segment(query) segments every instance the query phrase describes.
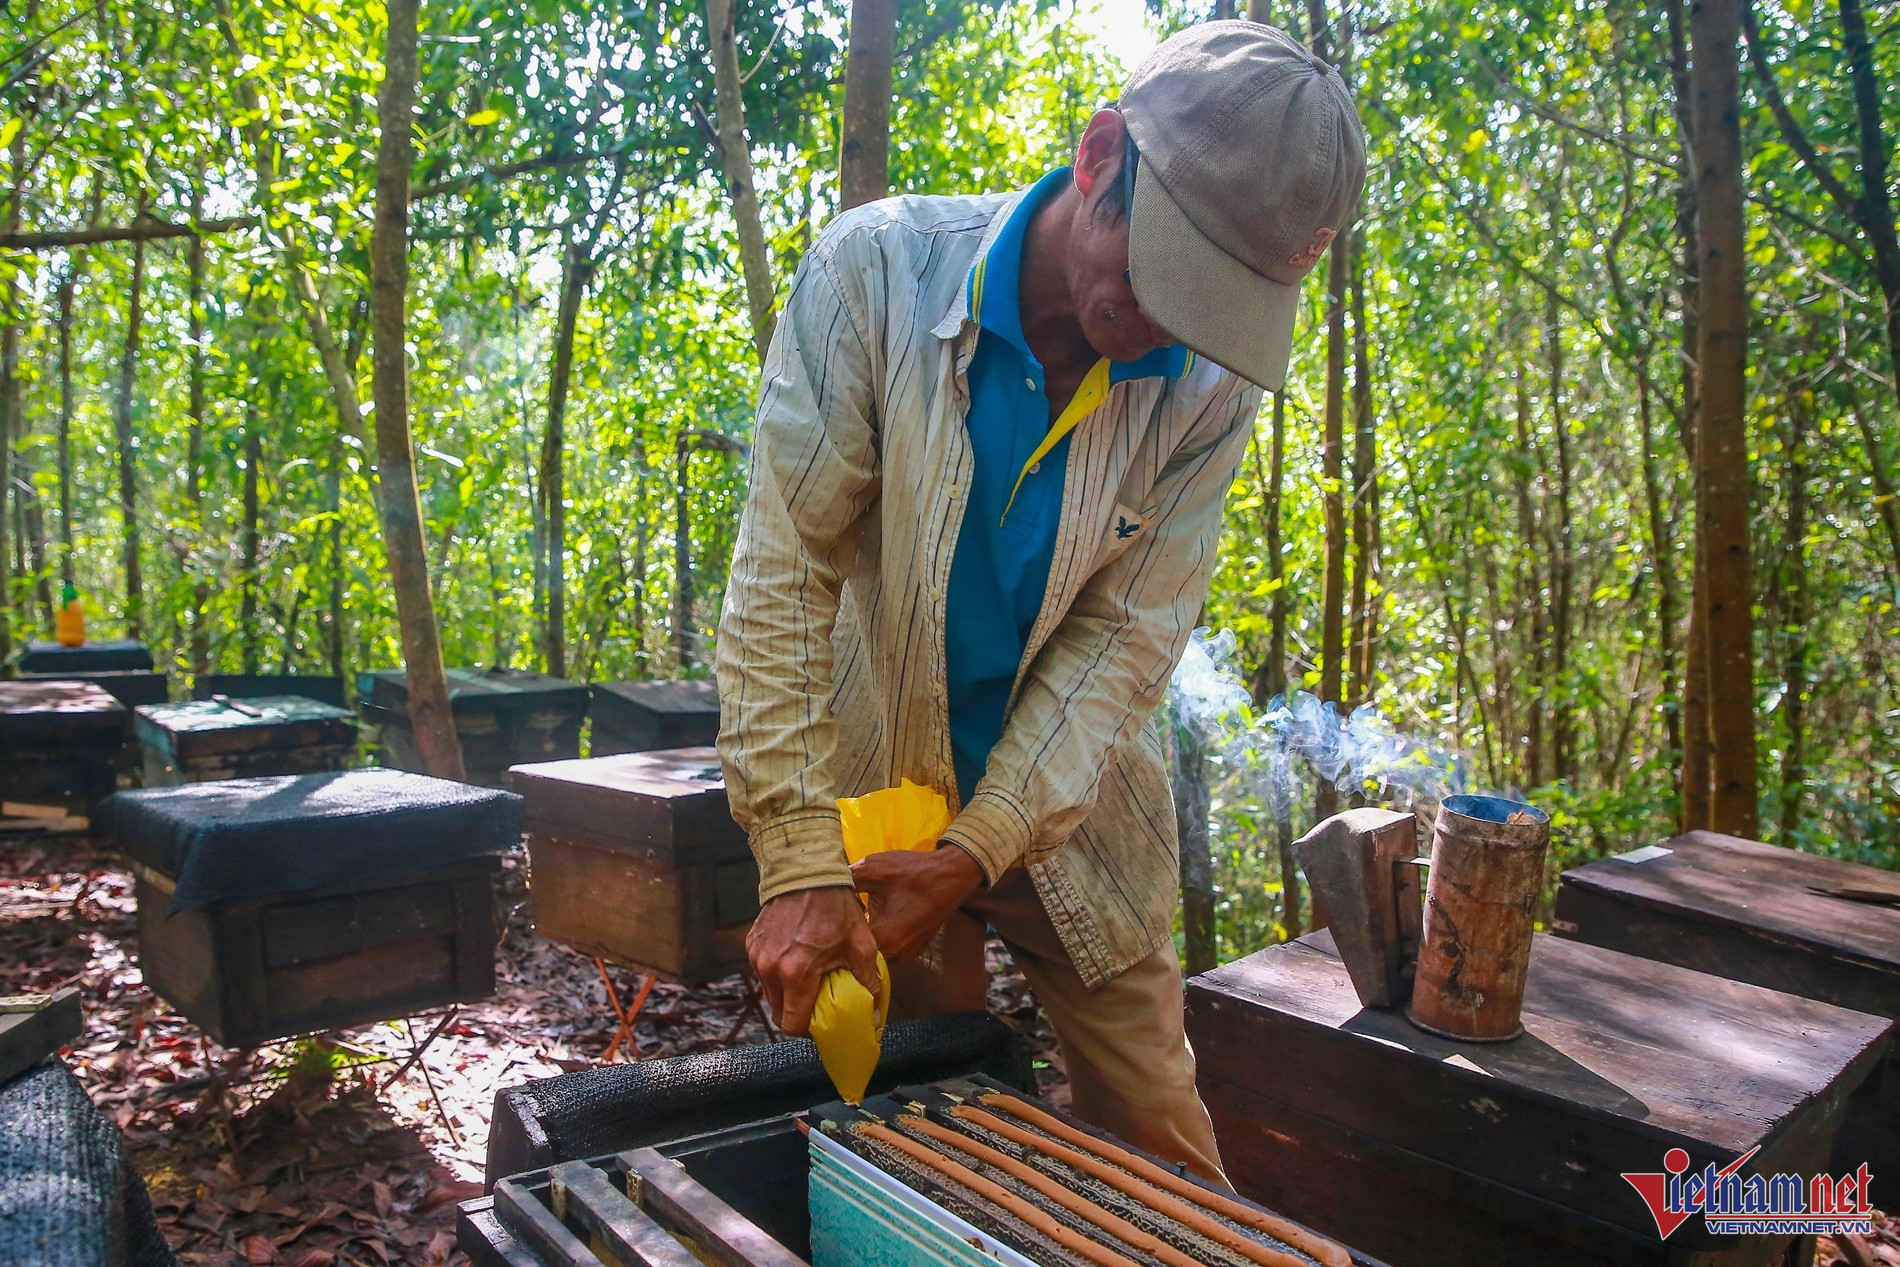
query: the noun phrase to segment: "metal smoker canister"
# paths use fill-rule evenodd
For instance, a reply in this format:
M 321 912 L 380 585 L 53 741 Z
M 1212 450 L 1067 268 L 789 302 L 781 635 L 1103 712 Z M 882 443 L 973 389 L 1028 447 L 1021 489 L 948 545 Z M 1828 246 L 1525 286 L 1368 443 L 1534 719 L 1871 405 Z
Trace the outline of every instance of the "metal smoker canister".
M 1534 908 L 1541 889 L 1550 825 L 1549 815 L 1525 803 L 1498 797 L 1459 794 L 1442 801 L 1435 827 L 1420 952 L 1407 1016 L 1419 1028 L 1456 1040 L 1482 1042 L 1507 1041 L 1524 1032 L 1520 1019 L 1534 926 Z

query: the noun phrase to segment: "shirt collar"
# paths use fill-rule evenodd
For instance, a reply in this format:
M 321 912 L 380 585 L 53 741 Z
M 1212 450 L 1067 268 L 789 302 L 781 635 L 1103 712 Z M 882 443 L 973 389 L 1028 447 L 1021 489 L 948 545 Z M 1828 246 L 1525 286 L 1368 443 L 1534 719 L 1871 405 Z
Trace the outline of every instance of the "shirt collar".
M 1070 183 L 1072 168 L 1064 165 L 1048 173 L 1018 199 L 968 274 L 962 298 L 965 312 L 981 329 L 1004 340 L 1026 355 L 1031 355 L 1020 321 L 1019 279 L 1024 237 L 1038 207 Z M 1180 344 L 1156 349 L 1133 362 L 1110 362 L 1109 383 L 1148 377 L 1184 378 L 1194 365 L 1195 354 Z

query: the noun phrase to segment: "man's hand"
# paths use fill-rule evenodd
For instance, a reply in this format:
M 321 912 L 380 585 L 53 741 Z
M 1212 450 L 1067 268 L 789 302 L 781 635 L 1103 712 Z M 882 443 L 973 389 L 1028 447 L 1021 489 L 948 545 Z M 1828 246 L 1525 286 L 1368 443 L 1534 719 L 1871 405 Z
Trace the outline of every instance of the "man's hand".
M 919 955 L 951 914 L 984 883 L 985 875 L 979 863 L 962 848 L 948 844 L 928 853 L 896 850 L 873 854 L 851 867 L 857 888 L 869 896 L 870 929 L 888 961 L 902 961 Z
M 778 1026 L 791 1036 L 806 1037 L 821 980 L 829 971 L 845 966 L 880 1001 L 883 988 L 876 964 L 877 945 L 856 892 L 841 885 L 785 893 L 764 904 L 747 936 L 747 953 Z

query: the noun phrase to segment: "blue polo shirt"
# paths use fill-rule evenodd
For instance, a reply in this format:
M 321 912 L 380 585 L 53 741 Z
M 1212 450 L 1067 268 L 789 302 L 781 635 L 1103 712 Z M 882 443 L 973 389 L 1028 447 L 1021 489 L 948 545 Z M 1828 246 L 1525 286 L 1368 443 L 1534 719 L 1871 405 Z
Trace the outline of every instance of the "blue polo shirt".
M 949 718 L 955 767 L 962 802 L 968 803 L 1000 736 L 1017 671 L 1043 602 L 1059 524 L 1070 430 L 1103 401 L 1112 383 L 1139 377 L 1183 377 L 1192 364 L 1192 353 L 1178 345 L 1159 349 L 1133 363 L 1098 361 L 1055 426 L 1051 426 L 1044 369 L 1029 348 L 1021 326 L 1019 275 L 1025 232 L 1038 207 L 1070 184 L 1069 166 L 1047 174 L 1019 202 L 988 251 L 972 268 L 968 281 L 969 310 L 980 331 L 967 377 L 970 403 L 965 423 L 974 452 L 975 472 L 950 574 L 945 617 Z

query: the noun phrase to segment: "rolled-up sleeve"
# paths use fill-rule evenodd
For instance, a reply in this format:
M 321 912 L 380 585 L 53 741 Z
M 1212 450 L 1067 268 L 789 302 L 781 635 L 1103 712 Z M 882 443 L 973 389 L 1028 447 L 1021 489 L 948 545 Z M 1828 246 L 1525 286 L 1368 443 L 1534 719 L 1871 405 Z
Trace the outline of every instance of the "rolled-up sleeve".
M 830 252 L 815 250 L 807 254 L 790 288 L 767 360 L 757 416 L 747 502 L 740 524 L 717 642 L 717 670 L 722 713 L 719 746 L 732 815 L 748 833 L 761 875 L 761 902 L 790 891 L 852 882 L 842 845 L 834 792 L 824 770 L 837 738 L 828 707 L 834 680 L 833 630 L 838 616 L 844 561 L 853 527 L 878 497 L 880 482 L 874 361 L 869 342 L 841 292 Z
M 1090 578 L 1039 652 L 1024 680 L 999 742 L 990 754 L 984 776 L 946 835 L 977 858 L 993 883 L 1012 865 L 1053 851 L 1080 826 L 1097 801 L 1102 778 L 1117 747 L 1130 740 L 1153 712 L 1203 605 L 1217 556 L 1224 506 L 1262 398 L 1258 389 L 1228 375 L 1228 389 L 1212 394 L 1154 484 L 1145 512 L 1155 518 L 1142 540 Z

